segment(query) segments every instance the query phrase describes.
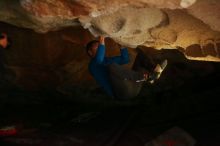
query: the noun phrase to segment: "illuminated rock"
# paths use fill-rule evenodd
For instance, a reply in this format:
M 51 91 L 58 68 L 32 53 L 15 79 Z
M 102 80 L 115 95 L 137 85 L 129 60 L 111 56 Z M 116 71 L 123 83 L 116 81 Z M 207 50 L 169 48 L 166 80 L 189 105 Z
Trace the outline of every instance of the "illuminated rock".
M 218 40 L 220 40 L 220 0 L 138 0 L 134 1 L 134 0 L 82 0 L 78 1 L 66 0 L 46 0 L 42 1 L 36 0 L 22 0 L 18 1 L 0 0 L 0 21 L 6 22 L 20 27 L 32 29 L 37 32 L 44 33 L 51 31 L 57 31 L 65 27 L 82 25 L 84 28 L 88 28 L 93 35 L 106 35 L 113 39 L 120 44 L 134 48 L 139 45 L 141 45 L 158 49 L 164 48 L 171 49 L 182 48 L 184 51 L 187 58 L 191 59 L 209 61 L 220 61 L 219 54 Z M 203 49 L 205 54 L 201 55 L 193 53 L 193 57 L 189 52 L 194 52 L 187 50 L 193 47 L 195 45 L 199 45 Z M 205 46 L 207 40 L 213 40 L 213 42 Z

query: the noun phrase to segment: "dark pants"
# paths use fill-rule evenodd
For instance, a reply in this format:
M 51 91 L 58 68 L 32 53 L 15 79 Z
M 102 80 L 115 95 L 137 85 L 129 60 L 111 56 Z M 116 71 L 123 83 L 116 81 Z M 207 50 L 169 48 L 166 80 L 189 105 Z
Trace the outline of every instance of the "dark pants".
M 132 69 L 128 69 L 122 66 L 117 64 L 113 64 L 109 66 L 110 75 L 110 79 L 115 97 L 118 99 L 127 99 L 135 97 L 138 95 L 142 87 L 144 82 L 137 82 L 135 81 L 143 79 L 143 74 L 147 72 L 148 73 L 152 71 L 155 65 L 151 57 L 144 54 L 142 50 L 138 49 L 137 48 L 138 53 L 135 59 Z

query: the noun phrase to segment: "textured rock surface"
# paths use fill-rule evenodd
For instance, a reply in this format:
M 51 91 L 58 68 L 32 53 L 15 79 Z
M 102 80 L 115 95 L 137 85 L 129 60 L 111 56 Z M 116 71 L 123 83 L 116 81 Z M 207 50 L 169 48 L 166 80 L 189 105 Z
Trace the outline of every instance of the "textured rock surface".
M 1 21 L 3 21 L 19 26 L 33 29 L 38 32 L 46 32 L 59 29 L 63 27 L 78 25 L 78 23 L 76 23 L 76 19 L 79 15 L 84 14 L 88 14 L 87 10 L 85 10 L 83 6 L 82 6 L 76 2 L 72 1 L 54 0 L 41 1 L 29 0 L 24 0 L 16 1 L 18 0 L 13 0 L 11 1 L 1 1 L 0 4 L 0 10 L 1 8 L 0 17 Z
M 190 7 L 189 7 L 187 11 L 192 15 L 201 20 L 205 23 L 207 24 L 214 30 L 220 31 L 220 14 L 219 16 L 220 8 L 220 1 L 218 0 L 198 0 L 195 4 Z
M 170 24 L 164 27 L 152 30 L 151 34 L 152 34 L 153 38 L 155 38 L 155 41 L 150 43 L 148 42 L 144 45 L 151 45 L 157 48 L 177 48 L 181 47 L 182 52 L 186 55 L 187 58 L 197 60 L 215 61 L 219 61 L 219 53 L 216 40 L 219 40 L 220 34 L 219 32 L 215 31 L 214 31 L 207 25 L 198 19 L 196 19 L 192 16 L 186 13 L 182 10 L 164 10 L 168 15 Z M 213 50 L 212 53 L 208 52 L 204 52 L 203 49 L 207 44 L 212 44 L 211 50 Z M 189 46 L 193 46 L 195 45 L 199 46 L 201 51 L 197 53 L 197 52 L 193 51 L 193 47 Z M 189 50 L 190 47 L 192 53 L 186 53 L 186 50 Z
M 181 2 L 180 0 L 149 0 L 150 1 L 142 0 L 135 1 L 131 0 L 114 0 L 110 1 L 104 0 L 93 0 L 89 1 L 85 0 L 78 1 L 66 0 L 47 0 L 43 1 L 33 0 L 13 0 L 9 1 L 5 0 L 0 1 L 0 10 L 1 8 L 0 16 L 0 20 L 19 26 L 33 29 L 38 32 L 44 32 L 58 29 L 62 27 L 71 26 L 77 24 L 77 18 L 80 18 L 82 16 L 95 16 L 113 12 L 119 9 L 129 5 L 138 6 L 147 6 L 163 8 L 169 8 L 173 9 L 177 8 L 181 8 Z M 187 1 L 183 0 L 182 1 Z
M 181 47 L 183 52 L 188 59 L 200 60 L 211 61 L 220 61 L 218 48 L 215 41 L 220 39 L 220 33 L 211 29 L 207 24 L 189 14 L 184 10 L 179 10 L 161 9 L 163 10 L 148 8 L 126 7 L 108 15 L 103 15 L 92 18 L 93 17 L 88 18 L 88 17 L 80 20 L 84 27 L 89 29 L 92 34 L 97 35 L 106 35 L 112 38 L 117 42 L 123 45 L 132 47 L 134 48 L 139 45 L 144 45 L 149 47 L 153 47 L 159 49 L 164 48 L 168 48 L 173 49 Z M 194 52 L 192 47 L 189 46 L 199 45 L 201 52 Z M 208 51 L 204 51 L 204 49 L 207 50 L 206 44 L 210 44 Z M 187 51 L 186 54 L 186 50 L 192 49 L 192 51 Z
M 150 29 L 154 28 L 155 27 L 160 27 L 163 25 L 165 25 L 168 20 L 168 19 L 165 13 L 164 14 L 161 10 L 154 8 L 145 8 L 129 7 L 125 7 L 113 13 L 105 15 L 103 15 L 93 18 L 92 18 L 89 22 L 87 17 L 86 20 L 82 19 L 80 20 L 84 27 L 88 27 L 89 30 L 96 36 L 103 35 L 101 34 L 108 36 L 112 38 L 117 42 L 121 44 L 126 46 L 135 47 L 144 43 L 148 40 L 152 40 L 151 34 L 150 33 Z
M 220 56 L 219 51 L 218 42 L 220 39 L 220 14 L 220 0 L 139 0 L 135 1 L 131 0 L 114 0 L 110 1 L 106 0 L 83 0 L 79 1 L 67 0 L 47 0 L 43 1 L 33 0 L 10 0 L 12 1 L 2 0 L 0 3 L 0 20 L 20 27 L 29 28 L 42 33 L 50 31 L 58 30 L 64 27 L 81 25 L 85 28 L 87 28 L 94 34 L 99 35 L 104 34 L 114 39 L 114 40 L 122 45 L 133 47 L 139 45 L 143 45 L 158 48 L 156 49 L 167 48 L 174 49 L 179 48 L 185 54 L 188 59 L 211 61 L 220 61 L 219 56 Z M 199 46 L 201 51 L 192 51 L 195 50 L 192 46 Z

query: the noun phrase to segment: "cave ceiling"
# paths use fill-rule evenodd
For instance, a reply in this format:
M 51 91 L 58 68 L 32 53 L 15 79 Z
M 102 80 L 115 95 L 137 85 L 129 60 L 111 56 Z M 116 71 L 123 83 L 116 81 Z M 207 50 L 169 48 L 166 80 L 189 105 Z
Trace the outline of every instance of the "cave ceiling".
M 71 26 L 81 26 L 86 29 L 87 29 L 95 36 L 104 35 L 111 38 L 116 42 L 122 45 L 133 48 L 141 46 L 153 47 L 157 49 L 179 49 L 188 59 L 210 61 L 220 61 L 220 0 L 134 0 L 62 0 L 0 0 L 0 21 L 15 25 L 19 27 L 31 29 L 39 33 L 45 33 L 62 29 Z

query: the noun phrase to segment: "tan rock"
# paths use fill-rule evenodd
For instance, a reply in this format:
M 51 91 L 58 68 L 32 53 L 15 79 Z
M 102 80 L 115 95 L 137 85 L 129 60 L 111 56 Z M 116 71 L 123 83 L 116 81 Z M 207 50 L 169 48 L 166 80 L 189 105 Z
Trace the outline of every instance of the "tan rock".
M 201 20 L 205 23 L 209 25 L 213 30 L 220 31 L 220 12 L 220 1 L 218 0 L 197 0 L 197 2 L 193 5 L 187 9 L 187 13 L 188 12 L 197 18 Z
M 57 31 L 65 27 L 83 25 L 84 28 L 89 29 L 92 34 L 96 35 L 106 35 L 122 45 L 125 45 L 133 48 L 139 45 L 151 47 L 158 49 L 164 48 L 173 49 L 180 47 L 185 51 L 195 45 L 203 47 L 207 55 L 194 57 L 186 55 L 187 58 L 192 59 L 210 61 L 219 61 L 219 49 L 217 40 L 220 40 L 220 21 L 219 17 L 220 5 L 220 0 L 134 0 L 83 0 L 78 1 L 66 0 L 46 0 L 42 1 L 36 0 L 22 0 L 18 1 L 0 0 L 0 21 L 6 22 L 20 27 L 29 28 L 36 31 L 36 32 L 45 33 L 49 31 Z M 203 46 L 206 40 L 213 40 L 213 42 L 207 46 Z M 67 38 L 68 42 L 73 39 Z M 188 50 L 186 52 L 194 52 Z
M 125 7 L 115 12 L 107 15 L 103 15 L 89 19 L 85 18 L 90 21 L 85 22 L 84 20 L 81 20 L 82 25 L 85 26 L 90 26 L 89 29 L 95 36 L 104 35 L 108 36 L 112 38 L 117 42 L 121 44 L 126 46 L 135 47 L 142 44 L 148 40 L 152 40 L 152 39 L 149 32 L 153 27 L 156 27 L 162 23 L 162 22 L 167 20 L 166 16 L 163 12 L 158 9 L 154 8 L 149 8 L 147 7 L 145 8 L 129 7 Z

